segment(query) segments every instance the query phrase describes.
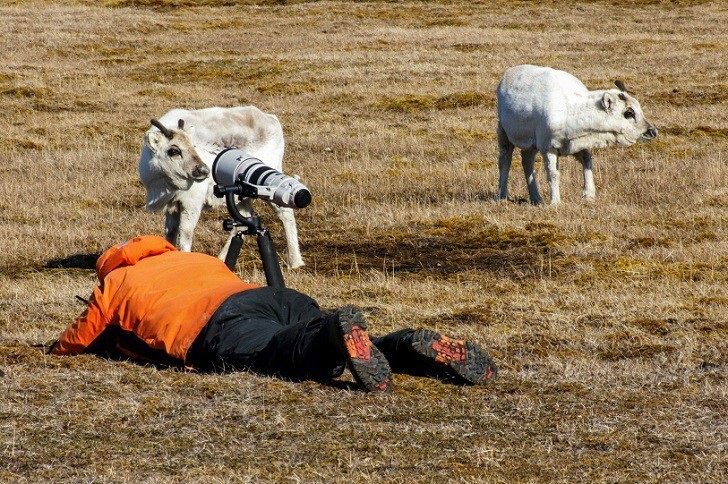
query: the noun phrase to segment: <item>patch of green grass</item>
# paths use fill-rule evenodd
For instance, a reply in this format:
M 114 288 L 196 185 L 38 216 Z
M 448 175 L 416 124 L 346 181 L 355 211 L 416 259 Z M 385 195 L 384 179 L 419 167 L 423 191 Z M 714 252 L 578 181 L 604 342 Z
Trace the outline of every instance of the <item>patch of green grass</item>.
M 103 4 L 105 7 L 120 8 L 149 8 L 163 11 L 180 9 L 192 7 L 221 7 L 244 6 L 280 6 L 284 5 L 308 3 L 316 0 L 105 0 Z
M 263 57 L 247 59 L 233 58 L 214 60 L 209 60 L 178 62 L 162 62 L 149 66 L 138 67 L 129 75 L 139 82 L 151 83 L 190 83 L 202 81 L 227 80 L 244 81 L 275 81 L 285 75 L 289 75 L 297 69 L 292 62 Z
M 638 237 L 629 239 L 626 247 L 630 249 L 639 248 L 662 247 L 670 248 L 669 247 L 674 247 L 674 243 L 670 240 L 664 237 L 660 238 L 650 237 Z
M 673 353 L 677 352 L 679 348 L 673 345 L 654 342 L 650 339 L 644 337 L 639 334 L 629 330 L 618 330 L 603 336 L 597 348 L 597 353 L 600 358 L 611 361 L 636 358 L 647 359 L 656 357 L 665 353 Z
M 678 107 L 688 107 L 698 105 L 711 105 L 725 103 L 728 99 L 728 84 L 718 84 L 687 88 L 674 88 L 670 91 L 651 94 L 649 97 L 649 103 L 664 103 Z
M 493 106 L 495 102 L 494 95 L 473 91 L 462 91 L 441 96 L 427 95 L 417 95 L 411 94 L 396 98 L 390 97 L 385 97 L 379 101 L 375 102 L 373 106 L 389 110 L 403 112 L 411 112 L 435 109 L 436 110 L 442 110 L 483 106 Z
M 295 95 L 310 92 L 315 92 L 319 90 L 318 87 L 308 83 L 297 83 L 275 82 L 276 83 L 265 85 L 260 85 L 255 89 L 262 94 L 269 95 Z
M 661 129 L 661 133 L 677 136 L 692 138 L 696 137 L 724 138 L 728 137 L 728 128 L 716 128 L 709 126 L 702 125 L 692 128 L 681 126 L 668 126 Z
M 45 144 L 36 140 L 24 139 L 26 140 L 18 139 L 9 139 L 5 140 L 0 140 L 0 148 L 5 149 L 10 149 L 19 148 L 31 150 L 39 150 L 45 147 Z
M 652 318 L 638 318 L 627 322 L 628 325 L 637 327 L 651 334 L 662 336 L 668 335 L 677 324 L 677 320 L 673 319 L 669 320 Z
M 444 26 L 448 27 L 453 26 L 457 27 L 470 25 L 470 22 L 462 18 L 445 17 L 425 21 L 425 25 L 429 27 L 440 27 Z
M 53 89 L 43 87 L 21 86 L 17 86 L 0 91 L 2 95 L 17 99 L 23 99 L 38 100 L 58 97 L 57 94 Z

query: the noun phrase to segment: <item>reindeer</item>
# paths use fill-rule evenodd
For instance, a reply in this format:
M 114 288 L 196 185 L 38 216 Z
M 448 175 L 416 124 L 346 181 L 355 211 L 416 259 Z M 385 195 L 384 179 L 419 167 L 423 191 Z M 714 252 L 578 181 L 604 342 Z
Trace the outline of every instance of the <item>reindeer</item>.
M 507 182 L 514 148 L 519 147 L 531 203 L 537 205 L 543 203 L 537 187 L 534 166 L 536 154 L 540 152 L 545 166 L 549 185 L 551 205 L 560 203 L 558 156 L 574 155 L 582 164 L 584 184 L 582 196 L 588 199 L 595 199 L 595 188 L 593 178 L 591 149 L 613 145 L 629 146 L 638 141 L 650 141 L 659 133 L 645 117 L 638 101 L 627 93 L 623 82 L 616 81 L 617 89 L 589 91 L 577 78 L 563 71 L 529 65 L 511 67 L 504 74 L 497 91 L 498 106 L 499 180 L 498 198 L 502 200 L 507 199 Z
M 151 119 L 152 127 L 146 133 L 139 166 L 140 178 L 146 189 L 146 209 L 150 211 L 165 211 L 165 238 L 183 251 L 191 251 L 194 231 L 203 210 L 223 205 L 224 201 L 213 195 L 214 182 L 210 176 L 212 163 L 219 152 L 228 147 L 238 148 L 256 157 L 276 170 L 282 171 L 284 144 L 282 128 L 276 116 L 264 113 L 254 106 L 226 108 L 215 107 L 197 110 L 172 109 L 158 120 Z M 293 209 L 269 203 L 283 224 L 288 252 L 288 263 L 291 268 L 296 268 L 304 265 L 300 252 Z M 252 200 L 244 199 L 238 206 L 243 215 L 252 213 Z M 225 258 L 231 238 L 229 238 L 219 257 Z

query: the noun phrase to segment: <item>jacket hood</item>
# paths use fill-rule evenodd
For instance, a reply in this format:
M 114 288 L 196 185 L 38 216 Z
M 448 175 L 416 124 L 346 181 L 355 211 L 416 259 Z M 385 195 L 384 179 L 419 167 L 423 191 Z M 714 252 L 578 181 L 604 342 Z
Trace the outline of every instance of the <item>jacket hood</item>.
M 144 258 L 161 254 L 170 251 L 178 250 L 170 243 L 162 237 L 154 236 L 140 236 L 114 246 L 102 254 L 97 261 L 96 266 L 97 276 L 101 282 L 112 271 L 120 267 L 134 265 L 139 261 Z

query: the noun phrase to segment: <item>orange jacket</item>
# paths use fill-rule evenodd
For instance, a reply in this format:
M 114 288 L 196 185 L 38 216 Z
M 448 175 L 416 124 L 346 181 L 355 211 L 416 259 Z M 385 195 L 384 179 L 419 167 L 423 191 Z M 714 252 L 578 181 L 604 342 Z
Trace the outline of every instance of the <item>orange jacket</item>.
M 259 286 L 244 283 L 218 259 L 204 254 L 181 252 L 164 239 L 156 236 L 141 236 L 113 247 L 105 252 L 97 261 L 96 271 L 101 284 L 95 288 L 89 302 L 89 306 L 61 336 L 52 353 L 59 355 L 73 355 L 82 353 L 109 326 L 120 326 L 122 330 L 131 332 L 151 348 L 162 350 L 173 357 L 184 361 L 189 348 L 217 309 L 230 295 Z

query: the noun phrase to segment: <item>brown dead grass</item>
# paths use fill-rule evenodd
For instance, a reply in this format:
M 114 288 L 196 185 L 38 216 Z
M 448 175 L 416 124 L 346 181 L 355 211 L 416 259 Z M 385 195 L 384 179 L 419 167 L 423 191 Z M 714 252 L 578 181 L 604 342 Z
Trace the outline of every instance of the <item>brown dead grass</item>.
M 718 2 L 648 1 L 349 2 L 132 0 L 39 2 L 18 0 L 0 6 L 0 298 L 0 481 L 310 481 L 379 480 L 724 482 L 726 478 L 728 327 L 727 163 L 726 8 Z M 95 257 L 111 244 L 141 233 L 162 233 L 162 216 L 147 213 L 135 166 L 148 120 L 174 107 L 230 106 L 251 103 L 280 116 L 287 138 L 286 171 L 299 174 L 314 193 L 314 204 L 297 214 L 306 268 L 285 273 L 288 286 L 307 292 L 328 308 L 352 303 L 364 308 L 377 332 L 420 324 L 483 344 L 502 370 L 496 385 L 480 390 L 398 375 L 391 396 L 371 396 L 340 386 L 287 382 L 250 374 L 204 375 L 92 358 L 45 357 L 40 346 L 54 339 L 83 308 L 72 296 L 91 293 Z M 572 72 L 593 88 L 605 88 L 621 77 L 661 133 L 653 143 L 595 151 L 596 204 L 581 201 L 579 164 L 562 160 L 562 207 L 531 208 L 517 162 L 511 174 L 512 202 L 496 203 L 495 89 L 504 68 L 521 63 L 545 64 Z M 194 248 L 216 254 L 223 241 L 218 213 L 204 214 Z M 250 243 L 237 265 L 242 278 L 261 283 L 264 278 Z M 260 209 L 280 245 L 280 228 L 268 210 Z

